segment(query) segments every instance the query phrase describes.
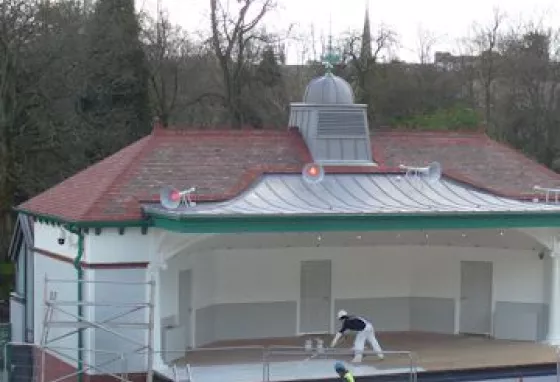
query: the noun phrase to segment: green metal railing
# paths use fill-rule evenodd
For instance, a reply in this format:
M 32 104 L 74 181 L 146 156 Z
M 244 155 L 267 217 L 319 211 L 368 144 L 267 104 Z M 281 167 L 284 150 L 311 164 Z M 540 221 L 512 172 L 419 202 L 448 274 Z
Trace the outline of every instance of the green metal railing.
M 12 332 L 12 330 L 11 323 L 0 323 L 0 348 L 4 350 L 5 345 L 11 342 Z M 0 352 L 0 361 L 3 366 L 4 360 L 4 356 L 3 352 Z
M 4 382 L 8 381 L 8 374 L 5 365 L 6 365 L 7 355 L 4 350 L 8 345 L 11 341 L 12 335 L 12 327 L 11 323 L 0 323 L 0 349 L 2 349 L 0 352 L 0 366 L 2 367 L 2 371 L 0 373 L 0 382 Z

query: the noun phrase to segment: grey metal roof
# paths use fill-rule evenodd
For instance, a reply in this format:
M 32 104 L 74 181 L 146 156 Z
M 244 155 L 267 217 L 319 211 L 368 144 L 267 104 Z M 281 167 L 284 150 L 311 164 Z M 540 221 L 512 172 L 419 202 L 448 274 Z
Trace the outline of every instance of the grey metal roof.
M 336 76 L 331 73 L 328 73 L 321 77 L 314 78 L 308 85 L 305 91 L 303 102 L 309 104 L 354 104 L 354 96 L 352 88 L 345 80 L 340 77 Z
M 277 174 L 265 176 L 252 187 L 236 198 L 225 202 L 200 203 L 193 207 L 180 207 L 175 210 L 168 210 L 158 204 L 144 205 L 146 213 L 166 214 L 171 216 L 264 215 L 351 214 L 438 213 L 531 212 L 560 212 L 560 204 L 548 204 L 541 202 L 523 201 L 496 196 L 444 178 L 432 184 L 424 179 L 394 174 L 327 174 L 319 184 L 307 184 L 300 175 Z
M 367 109 L 365 105 L 310 105 L 293 102 L 290 106 L 290 116 L 289 125 L 299 129 L 315 162 L 334 162 L 350 164 L 359 163 L 372 163 L 371 144 L 367 119 Z

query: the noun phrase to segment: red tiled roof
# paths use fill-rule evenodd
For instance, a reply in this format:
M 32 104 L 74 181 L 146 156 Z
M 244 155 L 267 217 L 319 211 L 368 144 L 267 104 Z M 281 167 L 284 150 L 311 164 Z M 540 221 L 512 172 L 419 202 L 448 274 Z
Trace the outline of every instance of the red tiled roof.
M 373 150 L 380 165 L 388 167 L 394 167 L 400 164 L 423 165 L 436 160 L 441 163 L 444 173 L 453 178 L 502 196 L 517 198 L 526 198 L 534 195 L 533 186 L 538 185 L 545 187 L 560 187 L 560 175 L 531 159 L 505 144 L 494 141 L 483 133 L 428 132 L 394 131 L 375 134 L 371 137 Z
M 301 171 L 302 165 L 312 160 L 301 136 L 297 131 L 249 130 L 168 130 L 156 129 L 152 134 L 20 205 L 20 209 L 34 214 L 57 217 L 68 221 L 121 221 L 141 219 L 140 201 L 155 200 L 162 185 L 171 185 L 180 189 L 197 186 L 197 201 L 226 200 L 240 193 L 265 172 L 283 172 L 292 173 Z M 445 173 L 454 178 L 502 195 L 520 197 L 531 194 L 535 184 L 547 187 L 560 187 L 560 176 L 508 147 L 493 141 L 481 133 L 379 132 L 371 136 L 375 160 L 381 165 L 376 171 L 394 170 L 399 164 L 420 165 L 436 160 L 442 164 Z M 348 168 L 328 169 L 326 171 L 355 171 Z
M 71 221 L 112 221 L 133 220 L 141 218 L 139 200 L 152 200 L 162 186 L 169 185 L 182 189 L 196 186 L 198 199 L 215 200 L 232 198 L 264 171 L 300 171 L 302 163 L 310 162 L 310 155 L 298 131 L 244 130 L 170 130 L 156 129 L 152 134 L 77 174 L 20 205 L 20 209 L 35 214 L 58 217 Z

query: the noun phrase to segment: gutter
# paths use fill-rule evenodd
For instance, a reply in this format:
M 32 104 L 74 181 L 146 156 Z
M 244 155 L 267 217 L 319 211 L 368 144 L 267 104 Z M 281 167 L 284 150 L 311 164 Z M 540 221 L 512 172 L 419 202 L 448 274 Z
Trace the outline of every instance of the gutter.
M 67 231 L 78 236 L 78 249 L 76 258 L 74 260 L 73 264 L 77 272 L 77 297 L 78 303 L 77 310 L 78 322 L 82 322 L 83 310 L 83 280 L 84 272 L 81 263 L 84 252 L 84 234 L 83 230 L 74 226 L 64 226 Z M 78 328 L 78 367 L 78 382 L 83 382 L 83 368 L 84 364 L 83 359 L 83 351 L 84 347 L 83 332 L 83 328 Z

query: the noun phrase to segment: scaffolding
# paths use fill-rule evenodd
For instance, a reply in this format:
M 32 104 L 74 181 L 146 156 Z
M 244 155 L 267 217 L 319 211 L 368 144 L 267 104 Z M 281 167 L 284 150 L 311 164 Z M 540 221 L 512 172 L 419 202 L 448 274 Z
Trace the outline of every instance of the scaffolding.
M 44 309 L 43 331 L 41 341 L 41 377 L 40 382 L 60 382 L 79 375 L 83 375 L 89 370 L 112 377 L 121 382 L 132 382 L 128 377 L 127 362 L 133 356 L 141 355 L 146 356 L 147 368 L 147 382 L 153 382 L 153 348 L 155 282 L 153 279 L 147 282 L 101 281 L 49 279 L 45 275 L 44 294 Z M 71 285 L 82 288 L 86 285 L 103 284 L 121 288 L 125 287 L 142 289 L 144 300 L 135 302 L 126 301 L 104 302 L 95 298 L 95 301 L 63 300 L 57 300 L 58 292 L 55 288 L 51 290 L 53 284 L 64 285 L 65 289 Z M 63 347 L 53 344 L 75 334 L 83 333 L 88 329 L 97 329 L 109 334 L 132 347 L 126 351 L 118 352 L 108 349 L 101 350 L 77 346 L 73 347 Z M 77 371 L 58 376 L 54 379 L 46 380 L 46 356 L 47 352 L 61 358 L 65 358 L 77 363 Z M 141 331 L 147 331 L 147 340 L 141 341 L 121 333 L 117 329 L 135 329 L 134 333 Z M 96 308 L 113 309 L 113 314 L 107 318 L 98 321 L 91 318 L 96 316 Z M 127 322 L 131 315 L 138 312 L 146 312 L 147 309 L 148 322 Z M 93 351 L 95 362 L 83 362 L 83 352 Z M 121 372 L 112 372 L 107 368 L 116 364 L 121 361 Z M 99 354 L 110 356 L 108 361 L 98 362 L 97 358 Z M 51 329 L 62 329 L 63 334 L 59 333 L 54 337 L 50 336 Z M 78 356 L 69 356 L 60 351 L 64 349 Z

